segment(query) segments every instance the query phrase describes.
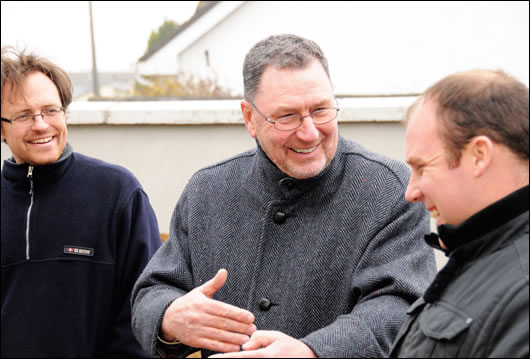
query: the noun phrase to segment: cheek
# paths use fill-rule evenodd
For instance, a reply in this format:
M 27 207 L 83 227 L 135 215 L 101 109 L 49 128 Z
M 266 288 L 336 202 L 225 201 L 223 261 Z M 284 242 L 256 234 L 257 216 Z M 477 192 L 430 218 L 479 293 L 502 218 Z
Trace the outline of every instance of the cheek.
M 321 135 L 325 137 L 329 140 L 334 140 L 338 138 L 338 127 L 336 123 L 337 122 L 332 122 L 328 124 L 327 124 L 320 128 Z M 334 141 L 329 141 L 332 142 Z
M 432 193 L 432 188 L 436 188 L 437 187 L 433 180 L 429 175 L 423 175 L 423 174 L 418 176 L 418 185 L 421 191 L 427 195 L 431 195 Z
M 326 152 L 328 155 L 334 156 L 338 145 L 338 128 L 335 126 L 331 126 L 333 127 L 327 128 L 323 131 L 322 130 L 322 134 L 325 138 L 324 147 L 325 145 Z
M 270 146 L 275 148 L 280 147 L 284 145 L 288 142 L 290 135 L 289 133 L 284 132 L 276 130 L 273 126 L 269 127 L 265 127 L 260 129 L 257 133 L 258 140 L 265 142 Z

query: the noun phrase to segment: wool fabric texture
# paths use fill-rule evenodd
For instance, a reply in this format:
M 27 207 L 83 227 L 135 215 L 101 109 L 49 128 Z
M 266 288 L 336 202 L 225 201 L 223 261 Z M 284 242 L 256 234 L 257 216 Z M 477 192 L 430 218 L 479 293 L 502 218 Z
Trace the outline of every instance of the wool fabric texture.
M 219 268 L 227 268 L 228 281 L 212 298 L 252 311 L 258 329 L 281 331 L 304 342 L 320 357 L 385 356 L 406 315 L 407 308 L 423 293 L 436 271 L 433 251 L 421 239 L 429 230 L 429 215 L 421 204 L 407 202 L 404 198 L 409 172 L 404 164 L 368 151 L 356 143 L 340 138 L 336 155 L 327 168 L 318 176 L 303 180 L 290 178 L 277 168 L 260 147 L 199 171 L 192 177 L 177 204 L 171 220 L 170 237 L 152 259 L 140 277 L 133 292 L 133 330 L 138 340 L 150 355 L 170 355 L 184 356 L 198 349 L 179 344 L 172 353 L 161 349 L 157 337 L 164 312 L 173 301 L 214 277 Z M 272 303 L 266 310 L 260 304 L 263 297 Z M 203 357 L 212 353 L 203 349 Z

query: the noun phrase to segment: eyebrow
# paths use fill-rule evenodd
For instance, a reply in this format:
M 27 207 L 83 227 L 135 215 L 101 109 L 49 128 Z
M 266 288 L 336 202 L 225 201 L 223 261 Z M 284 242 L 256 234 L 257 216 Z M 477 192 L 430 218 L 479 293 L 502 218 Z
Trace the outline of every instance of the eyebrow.
M 59 105 L 50 103 L 42 106 L 38 110 L 38 111 L 42 111 L 44 109 L 51 107 L 62 107 L 62 105 Z M 28 112 L 32 112 L 35 111 L 28 107 L 28 108 L 23 109 L 15 112 L 14 115 L 20 114 Z

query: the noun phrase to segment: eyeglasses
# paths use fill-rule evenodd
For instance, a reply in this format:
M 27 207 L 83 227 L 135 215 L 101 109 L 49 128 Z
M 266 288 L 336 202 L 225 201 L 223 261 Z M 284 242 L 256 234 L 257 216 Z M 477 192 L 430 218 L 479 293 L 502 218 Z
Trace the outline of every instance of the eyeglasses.
M 41 116 L 43 120 L 49 122 L 60 118 L 65 109 L 62 107 L 56 106 L 58 107 L 51 107 L 41 111 L 41 113 L 33 115 L 31 112 L 25 112 L 17 115 L 10 119 L 7 119 L 2 117 L 1 121 L 7 122 L 11 124 L 16 127 L 24 127 L 32 125 L 34 121 L 37 116 Z
M 324 124 L 336 119 L 340 108 L 318 108 L 310 113 L 309 115 L 304 116 L 297 114 L 290 114 L 283 116 L 281 116 L 273 120 L 270 119 L 257 109 L 256 105 L 252 101 L 248 100 L 249 102 L 254 108 L 265 120 L 274 125 L 277 130 L 284 131 L 288 131 L 296 129 L 301 126 L 305 117 L 311 117 L 315 125 L 319 125 Z

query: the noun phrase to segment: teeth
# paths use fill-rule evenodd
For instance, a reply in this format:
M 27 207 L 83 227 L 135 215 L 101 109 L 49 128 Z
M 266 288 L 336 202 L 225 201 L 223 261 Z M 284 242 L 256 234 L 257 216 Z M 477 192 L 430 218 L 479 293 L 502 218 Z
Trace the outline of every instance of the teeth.
M 433 218 L 435 218 L 439 217 L 440 214 L 438 210 L 434 209 L 430 211 L 430 216 Z
M 315 147 L 307 149 L 293 149 L 295 152 L 300 153 L 309 153 L 314 151 L 317 147 L 316 145 Z
M 31 143 L 36 144 L 45 143 L 51 141 L 53 137 L 47 137 L 49 138 L 38 139 L 40 140 L 31 141 Z

